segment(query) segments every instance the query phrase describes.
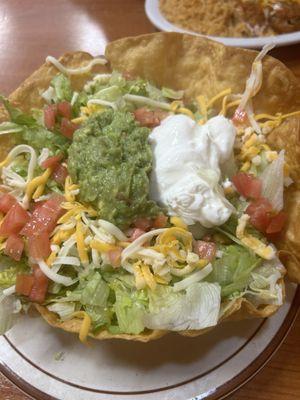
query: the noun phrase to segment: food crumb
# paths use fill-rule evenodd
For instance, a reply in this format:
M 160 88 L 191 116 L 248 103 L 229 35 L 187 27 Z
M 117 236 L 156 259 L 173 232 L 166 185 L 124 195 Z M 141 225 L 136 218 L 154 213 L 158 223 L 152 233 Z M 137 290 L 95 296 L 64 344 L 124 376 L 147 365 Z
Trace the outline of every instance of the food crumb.
M 62 351 L 55 353 L 54 356 L 54 360 L 57 361 L 63 361 L 64 359 L 65 353 Z

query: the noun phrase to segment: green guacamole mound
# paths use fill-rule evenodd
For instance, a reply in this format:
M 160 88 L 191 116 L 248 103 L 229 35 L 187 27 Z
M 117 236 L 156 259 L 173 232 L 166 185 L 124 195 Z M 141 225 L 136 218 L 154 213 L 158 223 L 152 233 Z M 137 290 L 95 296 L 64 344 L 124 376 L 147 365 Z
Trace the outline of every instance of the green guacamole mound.
M 151 217 L 157 215 L 159 211 L 158 206 L 148 198 L 149 192 L 149 175 L 152 165 L 152 154 L 151 149 L 147 141 L 150 130 L 144 127 L 140 127 L 131 113 L 110 110 L 102 113 L 98 113 L 90 117 L 81 128 L 74 133 L 73 141 L 69 149 L 68 169 L 73 181 L 79 184 L 80 188 L 79 199 L 83 202 L 91 203 L 99 212 L 100 218 L 107 220 L 122 228 L 127 228 L 137 217 Z

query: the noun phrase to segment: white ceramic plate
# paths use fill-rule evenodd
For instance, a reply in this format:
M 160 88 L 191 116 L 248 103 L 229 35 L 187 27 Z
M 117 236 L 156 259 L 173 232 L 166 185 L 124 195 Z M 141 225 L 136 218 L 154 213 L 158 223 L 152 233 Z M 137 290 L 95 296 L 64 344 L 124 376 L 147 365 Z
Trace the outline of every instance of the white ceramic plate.
M 260 48 L 269 43 L 273 43 L 277 46 L 282 46 L 294 44 L 300 42 L 300 31 L 296 32 L 267 37 L 243 38 L 220 37 L 208 36 L 211 39 L 221 42 L 226 45 L 230 46 L 250 48 Z M 173 31 L 178 32 L 187 33 L 199 36 L 205 36 L 194 32 L 183 29 L 167 21 L 160 11 L 159 6 L 159 0 L 145 0 L 145 10 L 148 17 L 151 22 L 155 26 L 160 30 L 165 31 Z
M 272 317 L 266 320 L 253 320 L 225 323 L 207 334 L 196 338 L 185 338 L 175 334 L 147 344 L 119 341 L 91 342 L 91 347 L 83 346 L 75 336 L 50 327 L 39 317 L 25 317 L 5 336 L 0 338 L 0 371 L 24 391 L 36 399 L 47 400 L 181 400 L 220 399 L 238 388 L 258 372 L 276 350 L 286 335 L 296 316 L 300 298 L 300 291 L 290 284 L 287 288 L 287 300 L 284 306 Z M 56 361 L 55 354 L 63 352 L 62 358 Z

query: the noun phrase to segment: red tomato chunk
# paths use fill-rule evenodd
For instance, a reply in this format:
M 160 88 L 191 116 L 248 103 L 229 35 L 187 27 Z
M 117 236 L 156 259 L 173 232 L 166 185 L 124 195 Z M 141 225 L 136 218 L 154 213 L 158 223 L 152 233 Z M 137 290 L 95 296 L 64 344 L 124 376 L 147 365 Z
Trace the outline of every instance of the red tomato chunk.
M 16 261 L 20 261 L 24 248 L 24 243 L 23 239 L 20 236 L 13 234 L 8 237 L 5 248 L 4 253 Z
M 45 259 L 49 256 L 51 252 L 50 245 L 50 241 L 48 232 L 45 231 L 38 234 L 34 235 L 28 237 L 28 250 L 29 256 L 35 260 Z
M 45 299 L 48 287 L 49 280 L 48 279 L 40 269 L 40 268 L 36 266 L 35 265 L 33 274 L 34 278 L 34 281 L 29 297 L 32 302 L 42 303 Z
M 136 120 L 143 126 L 151 128 L 158 126 L 160 124 L 161 120 L 165 118 L 168 114 L 167 112 L 160 110 L 155 110 L 153 111 L 143 107 L 143 108 L 136 109 L 133 113 Z
M 0 227 L 0 236 L 8 237 L 9 236 L 13 234 L 18 234 L 28 221 L 29 221 L 30 217 L 29 213 L 24 210 L 18 203 L 15 203 L 10 209 L 3 220 L 3 221 Z
M 42 167 L 46 169 L 49 168 L 50 168 L 54 169 L 59 163 L 63 158 L 63 155 L 61 154 L 58 155 L 49 157 L 49 158 L 44 161 L 43 160 Z
M 199 240 L 195 242 L 194 251 L 198 254 L 201 259 L 205 259 L 209 261 L 211 261 L 215 258 L 216 252 L 216 245 L 214 242 L 210 242 Z
M 233 175 L 232 181 L 234 184 L 237 190 L 243 197 L 248 198 L 258 199 L 261 195 L 262 187 L 262 181 L 257 178 L 249 174 L 241 172 L 237 173 L 234 177 Z
M 60 164 L 59 163 L 53 171 L 52 176 L 55 181 L 59 184 L 63 186 L 65 182 L 66 177 L 68 176 L 68 171 L 67 169 L 64 165 Z
M 16 199 L 11 195 L 6 193 L 7 194 L 2 194 L 0 198 L 0 211 L 4 213 L 7 213 L 13 205 L 17 204 L 18 203 Z
M 68 119 L 71 119 L 72 115 L 72 108 L 70 103 L 66 101 L 64 101 L 62 102 L 57 104 L 57 111 L 59 115 Z
M 31 292 L 34 282 L 34 277 L 33 275 L 19 274 L 16 278 L 16 293 L 21 294 L 19 295 L 29 296 Z
M 32 216 L 28 222 L 24 227 L 21 232 L 21 234 L 28 237 L 33 235 L 37 235 L 43 232 L 47 232 L 49 234 L 53 231 L 59 218 L 64 214 L 65 210 L 61 208 L 61 204 L 64 200 L 64 197 L 60 195 L 54 195 L 42 205 L 37 209 L 33 212 Z
M 48 105 L 44 110 L 44 123 L 47 129 L 53 129 L 55 125 L 55 120 L 57 112 L 57 108 L 56 105 Z
M 73 123 L 69 120 L 65 118 L 62 118 L 60 129 L 61 129 L 61 133 L 65 136 L 70 139 L 72 139 L 73 135 L 73 134 L 78 127 L 79 127 L 78 125 Z

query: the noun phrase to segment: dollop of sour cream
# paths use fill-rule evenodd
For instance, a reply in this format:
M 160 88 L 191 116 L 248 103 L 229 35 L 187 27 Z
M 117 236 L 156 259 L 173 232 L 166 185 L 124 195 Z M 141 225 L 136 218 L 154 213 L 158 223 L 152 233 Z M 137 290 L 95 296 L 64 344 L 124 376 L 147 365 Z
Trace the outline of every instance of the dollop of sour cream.
M 222 116 L 213 117 L 205 124 L 201 126 L 188 116 L 178 114 L 166 118 L 158 127 L 154 128 L 149 137 L 154 159 L 152 173 L 150 181 L 150 197 L 162 206 L 167 208 L 169 215 L 179 215 L 186 224 L 192 225 L 199 221 L 205 228 L 222 225 L 230 216 L 234 207 L 226 200 L 220 182 L 222 166 L 232 155 L 236 132 L 232 122 Z

